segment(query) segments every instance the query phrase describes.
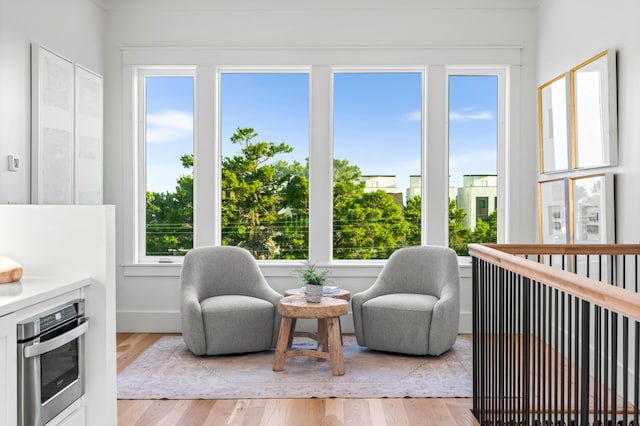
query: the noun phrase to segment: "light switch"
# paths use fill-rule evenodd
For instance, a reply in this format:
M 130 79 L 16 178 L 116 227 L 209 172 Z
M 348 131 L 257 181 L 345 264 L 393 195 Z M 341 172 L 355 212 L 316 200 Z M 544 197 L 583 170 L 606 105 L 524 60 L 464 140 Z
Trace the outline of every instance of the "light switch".
M 11 171 L 17 171 L 19 170 L 21 165 L 20 160 L 20 158 L 13 155 L 9 155 L 8 158 L 8 170 Z

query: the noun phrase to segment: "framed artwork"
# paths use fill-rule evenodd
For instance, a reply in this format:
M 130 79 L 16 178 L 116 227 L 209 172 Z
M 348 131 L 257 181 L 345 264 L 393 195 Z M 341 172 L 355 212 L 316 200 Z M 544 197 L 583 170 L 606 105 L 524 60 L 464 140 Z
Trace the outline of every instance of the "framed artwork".
M 617 96 L 616 73 L 616 56 L 614 50 L 608 50 L 601 53 L 570 70 L 572 130 L 572 167 L 576 169 L 617 165 Z
M 539 239 L 541 244 L 562 243 L 568 243 L 567 220 L 567 179 L 555 179 L 551 180 L 538 182 L 538 205 L 539 227 Z
M 74 179 L 75 199 L 75 204 L 102 204 L 103 200 L 103 104 L 103 84 L 102 77 L 83 67 L 76 64 L 75 69 L 75 165 L 75 175 Z
M 571 227 L 571 242 L 576 244 L 613 243 L 615 239 L 614 214 L 614 202 L 613 198 L 614 188 L 613 173 L 601 174 L 581 177 L 571 178 L 569 188 Z
M 74 132 L 74 69 L 73 62 L 40 45 L 32 44 L 32 198 L 31 202 L 35 204 L 73 204 Z
M 538 108 L 540 164 L 540 173 L 547 173 L 568 170 L 570 165 L 569 157 L 570 147 L 570 118 L 569 88 L 567 75 L 563 74 L 543 85 L 538 88 Z

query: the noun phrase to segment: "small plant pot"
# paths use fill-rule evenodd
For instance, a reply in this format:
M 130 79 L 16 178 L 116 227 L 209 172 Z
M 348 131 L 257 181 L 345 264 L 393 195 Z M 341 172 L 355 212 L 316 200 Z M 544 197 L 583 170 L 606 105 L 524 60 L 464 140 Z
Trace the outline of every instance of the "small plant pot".
M 320 303 L 322 299 L 323 295 L 323 285 L 311 285 L 307 284 L 305 287 L 305 298 L 307 302 L 314 303 Z

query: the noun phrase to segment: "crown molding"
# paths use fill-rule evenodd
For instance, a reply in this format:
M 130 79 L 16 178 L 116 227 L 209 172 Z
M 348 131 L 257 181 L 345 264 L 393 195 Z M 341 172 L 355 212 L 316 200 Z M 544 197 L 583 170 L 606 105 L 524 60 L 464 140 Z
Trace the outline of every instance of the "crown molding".
M 542 0 L 325 0 L 321 1 L 311 0 L 90 0 L 100 5 L 108 11 L 145 10 L 217 10 L 290 10 L 355 9 L 361 10 L 404 9 L 423 9 L 427 10 L 450 9 L 536 9 Z

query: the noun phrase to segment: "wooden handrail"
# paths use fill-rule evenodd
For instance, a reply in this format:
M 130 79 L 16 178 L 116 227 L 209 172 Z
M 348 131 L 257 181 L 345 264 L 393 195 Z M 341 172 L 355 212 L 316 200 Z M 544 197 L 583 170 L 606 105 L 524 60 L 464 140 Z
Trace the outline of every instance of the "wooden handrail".
M 640 244 L 483 244 L 483 246 L 488 247 L 514 255 L 523 255 L 527 254 L 532 255 L 640 255 Z
M 640 294 L 565 271 L 516 256 L 514 254 L 640 254 L 640 245 L 545 245 L 493 244 L 489 245 L 469 244 L 469 251 L 470 255 L 486 261 L 530 279 L 547 285 L 602 307 L 640 321 Z M 584 253 L 579 250 L 592 249 Z M 595 247 L 601 248 L 595 253 Z M 560 253 L 564 249 L 568 253 Z M 621 246 L 616 250 L 616 246 Z

